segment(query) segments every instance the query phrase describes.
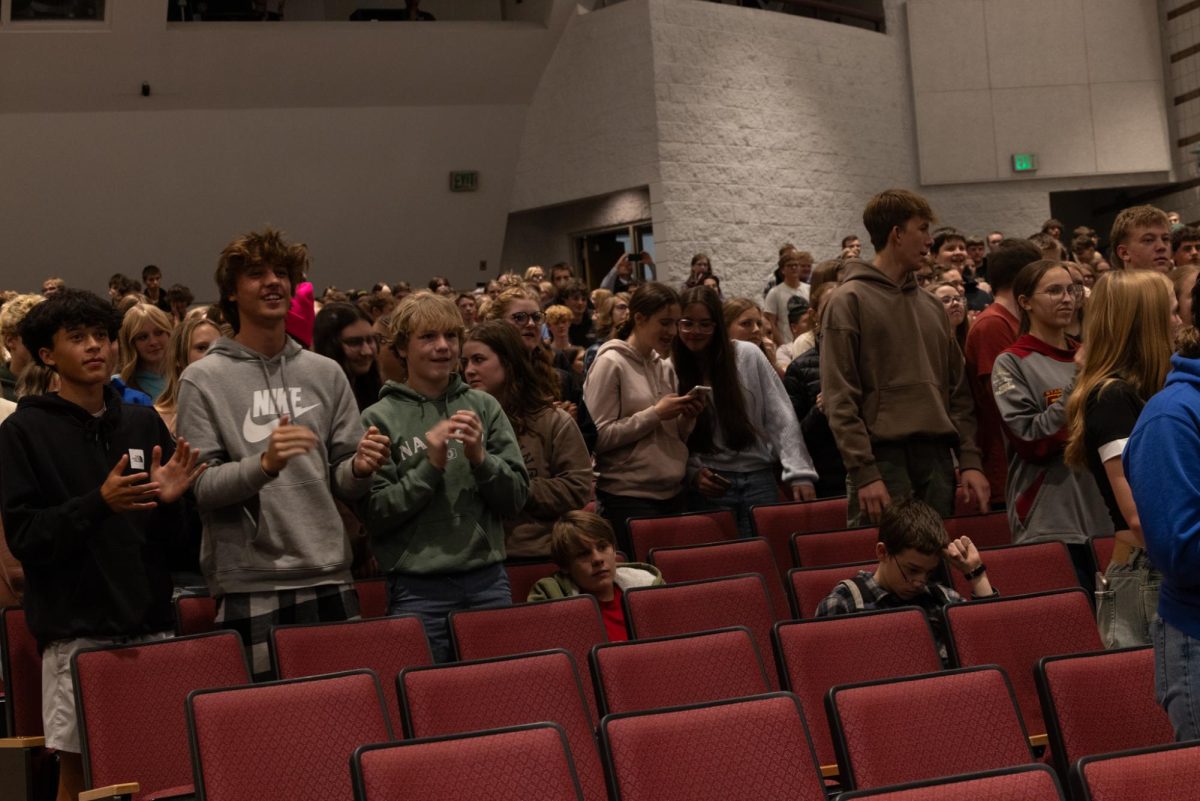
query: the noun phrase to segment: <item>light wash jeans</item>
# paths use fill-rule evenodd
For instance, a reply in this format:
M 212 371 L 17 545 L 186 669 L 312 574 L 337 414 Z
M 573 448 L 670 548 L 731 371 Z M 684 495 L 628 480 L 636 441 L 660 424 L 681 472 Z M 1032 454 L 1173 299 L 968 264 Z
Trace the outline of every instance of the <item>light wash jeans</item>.
M 1194 639 L 1156 616 L 1151 627 L 1155 658 L 1155 680 L 1157 700 L 1167 713 L 1175 731 L 1176 741 L 1192 740 L 1200 736 L 1200 640 Z
M 387 576 L 388 602 L 388 614 L 414 613 L 420 615 L 436 663 L 450 662 L 454 659 L 449 639 L 448 614 L 455 610 L 509 606 L 512 602 L 509 578 L 502 563 L 471 571 L 453 574 L 421 575 L 392 573 Z

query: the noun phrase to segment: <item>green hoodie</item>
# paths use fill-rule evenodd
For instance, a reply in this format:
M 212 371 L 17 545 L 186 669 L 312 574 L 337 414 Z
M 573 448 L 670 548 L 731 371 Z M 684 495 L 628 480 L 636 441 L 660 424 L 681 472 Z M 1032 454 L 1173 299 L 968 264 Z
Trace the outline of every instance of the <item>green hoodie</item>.
M 516 515 L 524 506 L 528 492 L 528 477 L 513 429 L 497 400 L 486 393 L 470 389 L 454 374 L 444 394 L 436 398 L 427 398 L 406 385 L 390 381 L 383 387 L 379 401 L 362 412 L 363 425 L 374 426 L 391 439 L 391 460 L 375 474 L 367 503 L 366 526 L 376 558 L 384 571 L 423 575 L 466 572 L 500 562 L 505 558 L 503 516 Z M 466 460 L 461 443 L 450 441 L 446 469 L 438 470 L 426 457 L 425 433 L 460 409 L 474 411 L 483 423 L 486 457 L 478 467 Z

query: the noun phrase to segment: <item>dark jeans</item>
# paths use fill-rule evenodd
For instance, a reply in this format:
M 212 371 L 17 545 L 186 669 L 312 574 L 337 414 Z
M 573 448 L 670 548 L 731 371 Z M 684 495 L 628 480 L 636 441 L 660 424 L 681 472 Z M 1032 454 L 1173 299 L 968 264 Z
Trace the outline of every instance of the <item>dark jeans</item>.
M 619 549 L 631 560 L 636 558 L 632 548 L 627 522 L 629 518 L 677 514 L 686 511 L 686 496 L 683 492 L 669 499 L 661 500 L 628 496 L 618 496 L 596 491 L 597 512 L 609 522 L 615 533 Z
M 738 530 L 742 537 L 752 537 L 753 529 L 750 509 L 754 506 L 780 502 L 779 485 L 774 469 L 769 468 L 762 470 L 749 472 L 715 471 L 731 482 L 730 488 L 721 496 L 712 499 L 694 491 L 688 493 L 690 510 L 695 511 L 709 511 L 727 509 L 734 513 Z
M 388 600 L 388 614 L 417 613 L 421 618 L 436 662 L 441 663 L 453 661 L 448 631 L 448 614 L 454 610 L 508 606 L 512 601 L 508 575 L 503 565 L 499 563 L 472 571 L 454 574 L 421 575 L 392 573 L 387 576 Z
M 915 438 L 902 442 L 873 443 L 872 447 L 878 468 L 889 494 L 893 500 L 905 497 L 916 497 L 929 504 L 944 518 L 954 514 L 956 485 L 951 447 L 945 439 Z M 848 500 L 847 527 L 865 526 L 871 524 L 859 507 L 858 489 L 852 477 L 848 475 L 846 482 Z

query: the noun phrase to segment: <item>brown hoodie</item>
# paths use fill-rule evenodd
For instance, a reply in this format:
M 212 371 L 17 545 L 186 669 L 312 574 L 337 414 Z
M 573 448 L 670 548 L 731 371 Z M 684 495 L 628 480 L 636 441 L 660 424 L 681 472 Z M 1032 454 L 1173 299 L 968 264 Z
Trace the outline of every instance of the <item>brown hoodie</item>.
M 686 442 L 695 420 L 680 417 L 667 421 L 661 421 L 653 406 L 663 397 L 677 392 L 677 381 L 673 368 L 655 353 L 645 360 L 625 341 L 613 338 L 601 347 L 585 381 L 584 398 L 598 431 L 595 452 L 596 489 L 609 494 L 663 500 L 672 498 L 682 492 L 689 452 Z
M 858 487 L 881 478 L 872 449 L 873 442 L 900 442 L 911 437 L 944 438 L 955 447 L 962 469 L 981 469 L 981 460 L 976 442 L 972 400 L 960 349 L 952 338 L 944 308 L 933 295 L 920 289 L 911 273 L 898 285 L 870 263 L 855 259 L 847 262 L 843 283 L 830 297 L 822 317 L 821 382 L 827 416 L 849 476 Z

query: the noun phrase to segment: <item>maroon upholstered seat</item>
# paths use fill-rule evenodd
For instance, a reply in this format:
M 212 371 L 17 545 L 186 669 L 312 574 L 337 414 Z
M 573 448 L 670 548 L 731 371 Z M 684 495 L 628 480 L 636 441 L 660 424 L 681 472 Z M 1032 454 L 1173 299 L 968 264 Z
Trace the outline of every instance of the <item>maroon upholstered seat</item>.
M 788 598 L 768 542 L 764 538 L 756 537 L 729 541 L 686 546 L 660 547 L 650 550 L 649 561 L 660 569 L 666 582 L 671 583 L 752 573 L 762 575 L 770 594 L 776 620 L 786 620 L 792 617 Z

